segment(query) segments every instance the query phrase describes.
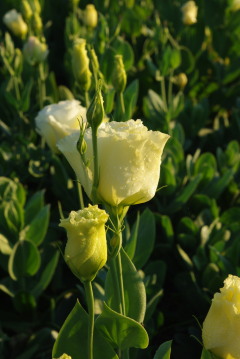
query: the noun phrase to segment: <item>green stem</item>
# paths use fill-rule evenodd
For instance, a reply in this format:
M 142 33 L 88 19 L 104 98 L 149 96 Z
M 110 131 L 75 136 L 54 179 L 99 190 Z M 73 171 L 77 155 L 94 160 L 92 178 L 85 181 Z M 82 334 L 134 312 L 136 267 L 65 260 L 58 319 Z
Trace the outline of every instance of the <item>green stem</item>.
M 170 107 L 172 103 L 172 80 L 173 72 L 172 70 L 169 77 L 168 92 L 168 103 Z
M 79 181 L 77 179 L 77 185 L 79 200 L 81 210 L 82 209 L 84 209 L 84 202 L 83 198 L 82 187 Z
M 96 193 L 98 185 L 99 179 L 99 172 L 98 157 L 97 138 L 97 128 L 92 128 L 92 142 L 93 148 L 94 164 L 94 168 L 93 185 L 92 190 L 93 202 L 97 203 Z
M 85 105 L 87 109 L 89 106 L 89 96 L 88 91 L 85 91 Z
M 161 84 L 161 92 L 162 98 L 167 112 L 168 108 L 167 101 L 166 93 L 165 80 L 163 76 L 160 82 Z
M 118 278 L 119 288 L 121 302 L 122 312 L 123 315 L 126 315 L 125 301 L 124 288 L 123 278 L 122 267 L 121 256 L 121 252 L 119 251 L 116 257 L 116 265 Z
M 120 101 L 121 111 L 124 119 L 125 113 L 125 106 L 124 101 L 123 92 L 120 92 L 119 97 Z
M 42 109 L 44 104 L 44 102 L 46 95 L 45 79 L 44 72 L 43 63 L 39 63 L 38 67 L 39 73 L 39 78 L 38 82 L 39 90 L 39 103 L 40 109 Z
M 88 325 L 88 355 L 87 359 L 93 359 L 93 346 L 94 326 L 94 298 L 93 294 L 92 285 L 91 281 L 85 281 L 84 284 L 85 292 L 87 301 L 89 318 Z

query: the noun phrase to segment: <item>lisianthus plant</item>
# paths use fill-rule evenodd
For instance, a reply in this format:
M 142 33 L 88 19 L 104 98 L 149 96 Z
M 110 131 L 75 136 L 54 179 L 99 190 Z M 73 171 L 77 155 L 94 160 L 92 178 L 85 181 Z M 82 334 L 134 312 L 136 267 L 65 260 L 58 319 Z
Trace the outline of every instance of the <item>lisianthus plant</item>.
M 122 242 L 122 233 L 124 226 L 124 220 L 128 210 L 131 205 L 147 202 L 154 197 L 159 181 L 162 154 L 169 135 L 156 131 L 149 131 L 140 120 L 131 120 L 124 122 L 111 122 L 103 123 L 104 109 L 100 83 L 87 112 L 87 123 L 71 134 L 64 137 L 57 142 L 57 147 L 64 155 L 74 170 L 78 179 L 90 201 L 94 204 L 75 212 L 71 212 L 67 219 L 62 218 L 60 225 L 67 230 L 68 241 L 66 246 L 64 255 L 66 262 L 73 273 L 84 285 L 88 307 L 88 315 L 78 301 L 62 327 L 53 349 L 53 357 L 56 358 L 66 354 L 73 358 L 100 358 L 103 349 L 105 358 L 129 358 L 129 351 L 130 347 L 146 348 L 149 341 L 147 332 L 142 325 L 146 309 L 146 295 L 144 283 L 131 260 Z M 94 298 L 92 288 L 92 282 L 100 270 L 106 263 L 105 296 L 101 313 L 95 319 L 94 310 Z M 108 238 L 107 240 L 105 226 L 109 216 Z M 97 205 L 101 205 L 105 209 L 99 209 Z

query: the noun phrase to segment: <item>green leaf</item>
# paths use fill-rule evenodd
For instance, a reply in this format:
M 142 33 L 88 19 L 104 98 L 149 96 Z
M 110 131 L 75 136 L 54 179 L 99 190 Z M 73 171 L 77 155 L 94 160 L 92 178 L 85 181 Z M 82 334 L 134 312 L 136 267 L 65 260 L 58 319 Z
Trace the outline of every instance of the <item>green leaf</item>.
M 35 274 L 38 270 L 41 262 L 41 258 L 38 250 L 34 243 L 28 240 L 19 240 L 15 245 L 9 258 L 8 266 L 9 274 L 12 279 L 16 280 L 22 277 L 27 276 L 31 276 Z
M 43 190 L 35 193 L 28 201 L 25 208 L 25 224 L 29 224 L 41 209 L 43 208 L 44 204 L 44 194 L 45 190 Z
M 174 213 L 181 209 L 182 207 L 189 199 L 194 193 L 198 186 L 202 178 L 202 175 L 200 174 L 195 177 L 196 178 L 191 179 L 187 185 L 186 185 L 176 197 L 176 199 L 172 201 L 172 203 L 167 206 L 165 210 L 167 214 L 168 213 Z
M 33 242 L 38 246 L 41 244 L 45 237 L 48 227 L 50 215 L 50 206 L 48 205 L 41 209 L 31 222 L 23 231 L 23 236 L 24 238 Z
M 137 242 L 138 233 L 139 229 L 140 217 L 139 211 L 137 214 L 137 218 L 135 222 L 131 231 L 131 235 L 124 248 L 124 249 L 131 260 L 133 259 L 135 253 Z
M 152 212 L 147 208 L 146 208 L 140 217 L 140 221 L 137 240 L 136 247 L 134 255 L 133 262 L 138 269 L 142 268 L 145 265 L 149 258 L 154 248 L 155 238 L 155 218 Z
M 144 284 L 142 279 L 140 275 L 137 271 L 134 265 L 124 250 L 122 248 L 121 253 L 121 258 L 123 275 L 124 291 L 125 299 L 126 315 L 131 318 L 141 323 L 143 322 L 146 309 L 146 293 Z M 105 291 L 106 299 L 107 303 L 112 309 L 117 311 L 119 307 L 119 302 L 118 297 L 116 291 L 116 282 L 113 275 L 115 271 L 113 259 L 110 263 L 110 270 L 108 271 L 105 283 Z
M 69 314 L 60 331 L 56 341 L 53 348 L 52 355 L 53 358 L 57 358 L 65 353 L 69 355 L 74 359 L 86 359 L 88 356 L 87 342 L 88 330 L 88 315 L 82 307 L 78 301 L 77 302 L 70 314 Z M 94 359 L 102 359 L 104 354 L 104 359 L 118 359 L 117 355 L 114 351 L 111 346 L 104 338 L 95 327 L 94 334 L 94 340 L 93 349 Z
M 21 98 L 21 110 L 24 112 L 28 111 L 28 110 L 30 106 L 30 100 L 31 92 L 33 85 L 34 82 L 32 78 L 30 78 L 30 79 L 24 86 L 24 87 Z
M 132 118 L 132 117 L 137 101 L 139 89 L 139 81 L 140 80 L 136 79 L 128 86 L 124 93 L 125 112 L 125 116 L 124 120 L 126 121 Z
M 34 296 L 37 297 L 44 291 L 50 282 L 55 272 L 56 267 L 58 262 L 60 252 L 55 248 L 52 246 L 47 246 L 46 248 L 45 246 L 45 251 L 43 252 L 42 261 L 41 259 L 42 264 L 40 269 L 37 274 L 36 278 L 34 278 L 36 284 L 32 289 L 31 291 Z
M 199 359 L 214 359 L 212 355 L 209 351 L 204 348 L 203 349 L 201 354 L 201 358 Z
M 217 199 L 225 189 L 233 178 L 233 171 L 234 170 L 230 169 L 226 171 L 222 176 L 214 178 L 211 182 L 207 184 L 206 188 L 204 188 L 204 194 L 208 195 L 209 197 Z
M 160 345 L 156 353 L 155 354 L 153 359 L 170 359 L 171 351 L 172 340 L 165 342 Z
M 23 209 L 18 202 L 10 201 L 12 202 L 9 202 L 5 203 L 4 212 L 4 218 L 7 226 L 9 231 L 17 233 L 20 232 L 23 226 L 24 220 L 24 213 Z
M 6 255 L 10 255 L 12 251 L 12 249 L 7 238 L 4 235 L 0 234 L 0 252 Z
M 95 323 L 97 328 L 112 345 L 115 348 L 119 348 L 120 350 L 124 350 L 132 347 L 145 349 L 147 347 L 149 342 L 148 335 L 146 331 L 141 324 L 130 318 L 122 315 L 114 311 L 110 308 L 104 303 L 104 308 L 102 313 L 97 319 Z

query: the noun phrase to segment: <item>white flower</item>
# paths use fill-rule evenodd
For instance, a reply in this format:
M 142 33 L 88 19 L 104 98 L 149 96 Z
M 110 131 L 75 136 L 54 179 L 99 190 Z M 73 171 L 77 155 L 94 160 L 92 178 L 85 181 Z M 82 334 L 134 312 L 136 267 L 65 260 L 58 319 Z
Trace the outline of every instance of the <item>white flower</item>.
M 194 1 L 188 1 L 181 7 L 182 15 L 182 20 L 185 25 L 191 25 L 197 22 L 197 16 L 198 8 L 195 3 Z
M 97 193 L 98 197 L 104 202 L 112 206 L 137 204 L 146 202 L 154 197 L 158 184 L 160 173 L 161 156 L 165 145 L 169 137 L 168 135 L 157 131 L 149 131 L 143 124 L 141 120 L 130 120 L 126 122 L 116 122 L 102 123 L 98 130 L 99 183 Z M 86 160 L 90 162 L 88 168 L 84 165 L 76 146 L 79 138 L 79 131 L 77 131 L 58 142 L 57 146 L 67 159 L 84 188 L 87 195 L 91 198 L 93 175 L 93 155 L 91 129 L 86 130 L 84 138 L 87 145 L 87 149 L 85 154 Z
M 56 145 L 56 143 L 59 139 L 63 138 L 71 133 L 75 130 L 79 128 L 79 120 L 86 122 L 86 108 L 81 106 L 79 101 L 75 100 L 68 100 L 62 101 L 56 104 L 52 104 L 45 107 L 40 111 L 35 119 L 37 131 L 45 140 L 53 152 L 58 152 Z
M 34 65 L 43 61 L 44 61 L 48 54 L 47 44 L 40 42 L 38 38 L 34 36 L 30 36 L 27 41 L 24 45 L 23 50 L 23 54 L 26 60 L 30 65 Z
M 4 15 L 3 20 L 4 24 L 11 30 L 14 35 L 20 37 L 20 38 L 24 38 L 28 30 L 27 24 L 24 21 L 21 14 L 19 13 L 14 9 L 13 9 L 9 11 Z

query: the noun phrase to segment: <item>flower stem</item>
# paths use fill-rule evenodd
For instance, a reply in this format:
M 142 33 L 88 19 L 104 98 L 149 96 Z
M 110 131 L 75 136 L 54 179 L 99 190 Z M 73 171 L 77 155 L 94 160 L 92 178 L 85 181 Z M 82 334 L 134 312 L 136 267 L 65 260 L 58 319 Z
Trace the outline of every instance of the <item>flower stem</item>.
M 123 119 L 120 120 L 124 121 L 123 120 L 125 116 L 125 106 L 124 101 L 123 92 L 120 92 L 119 96 L 121 108 L 121 111 Z
M 80 207 L 82 209 L 84 209 L 84 202 L 83 198 L 82 187 L 79 181 L 77 179 L 77 187 L 79 199 Z
M 93 181 L 92 192 L 93 202 L 96 203 L 97 201 L 96 193 L 99 181 L 99 172 L 98 157 L 97 138 L 97 128 L 93 127 L 95 128 L 92 128 L 92 143 L 93 147 L 94 165 L 94 170 Z
M 118 278 L 119 289 L 120 295 L 121 304 L 122 312 L 123 315 L 126 315 L 125 300 L 124 289 L 123 276 L 122 267 L 121 256 L 121 252 L 119 251 L 116 257 L 116 266 Z
M 85 105 L 87 109 L 89 106 L 89 96 L 88 91 L 85 91 L 84 96 L 85 94 Z
M 88 355 L 87 359 L 93 359 L 93 346 L 94 326 L 94 298 L 93 294 L 92 285 L 91 281 L 85 281 L 84 284 L 85 292 L 87 301 L 89 318 L 88 325 Z
M 39 77 L 38 81 L 39 87 L 39 103 L 40 109 L 42 109 L 44 104 L 44 102 L 46 95 L 45 79 L 44 72 L 43 64 L 41 63 L 39 63 L 38 67 L 39 73 Z

